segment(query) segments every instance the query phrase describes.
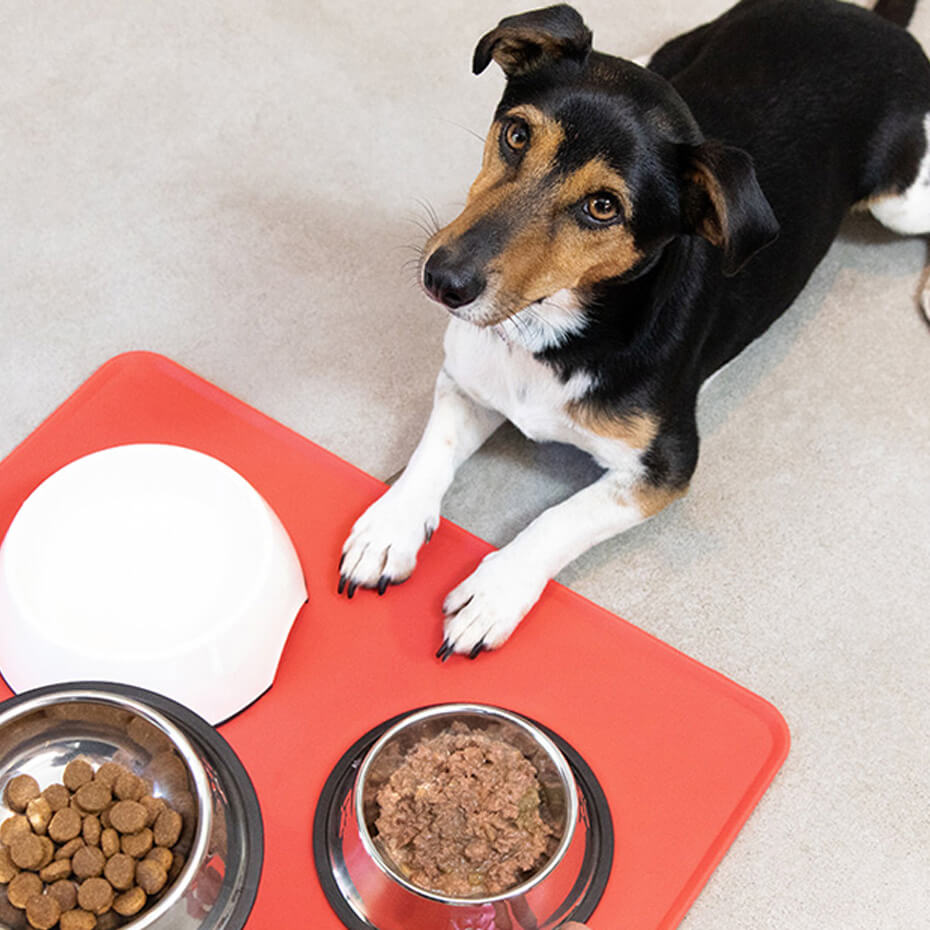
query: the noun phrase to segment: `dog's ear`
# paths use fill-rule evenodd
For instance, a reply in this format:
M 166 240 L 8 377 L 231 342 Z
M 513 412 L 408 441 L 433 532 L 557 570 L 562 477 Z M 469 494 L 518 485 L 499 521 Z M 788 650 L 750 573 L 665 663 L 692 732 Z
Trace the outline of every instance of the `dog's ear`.
M 771 207 L 760 186 L 750 156 L 743 150 L 712 140 L 706 140 L 699 145 L 687 147 L 682 202 L 682 214 L 688 230 L 706 239 L 723 250 L 723 274 L 733 277 L 761 249 L 777 238 L 779 226 Z
M 484 71 L 492 59 L 498 63 L 508 77 L 528 73 L 547 61 L 568 58 L 583 62 L 591 49 L 592 34 L 577 11 L 566 4 L 554 6 L 504 18 L 497 27 L 481 38 L 474 52 L 473 71 L 477 75 Z

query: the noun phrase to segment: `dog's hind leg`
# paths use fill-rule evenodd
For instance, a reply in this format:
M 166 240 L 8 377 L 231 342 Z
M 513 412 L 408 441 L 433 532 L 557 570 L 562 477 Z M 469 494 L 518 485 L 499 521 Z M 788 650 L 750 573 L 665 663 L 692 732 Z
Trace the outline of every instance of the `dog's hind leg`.
M 930 234 L 930 113 L 925 118 L 923 126 L 924 139 L 923 154 L 915 178 L 902 192 L 880 196 L 872 200 L 869 205 L 870 211 L 877 220 L 890 229 L 903 235 L 913 235 Z M 930 320 L 930 276 L 927 276 L 921 295 L 921 305 L 926 316 Z

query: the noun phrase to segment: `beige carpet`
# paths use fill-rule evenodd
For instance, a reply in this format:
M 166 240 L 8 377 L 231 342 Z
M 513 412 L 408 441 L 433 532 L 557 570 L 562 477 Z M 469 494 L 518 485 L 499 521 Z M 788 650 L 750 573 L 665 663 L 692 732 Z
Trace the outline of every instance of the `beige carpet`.
M 347 0 L 95 0 L 6 0 L 0 7 L 0 285 L 0 452 L 9 451 L 105 359 L 132 347 L 161 351 L 374 474 L 387 479 L 405 463 L 427 415 L 444 319 L 418 292 L 406 263 L 428 202 L 449 219 L 479 164 L 483 134 L 503 82 L 495 70 L 475 79 L 468 68 L 475 39 L 518 5 L 490 0 L 376 3 Z M 706 390 L 701 404 L 702 458 L 690 496 L 650 523 L 591 552 L 563 573 L 563 582 L 772 700 L 788 718 L 795 743 L 785 768 L 684 922 L 689 930 L 926 928 L 930 909 L 930 636 L 930 332 L 914 301 L 927 256 L 927 241 L 895 239 L 865 217 L 850 223 L 794 309 Z M 590 479 L 592 467 L 570 449 L 531 446 L 504 429 L 464 469 L 448 500 L 447 516 L 501 544 L 541 507 Z M 722 0 L 590 0 L 581 6 L 600 48 L 634 57 L 726 7 Z M 930 2 L 924 0 L 912 30 L 930 47 Z M 597 930 L 620 930 L 595 916 Z

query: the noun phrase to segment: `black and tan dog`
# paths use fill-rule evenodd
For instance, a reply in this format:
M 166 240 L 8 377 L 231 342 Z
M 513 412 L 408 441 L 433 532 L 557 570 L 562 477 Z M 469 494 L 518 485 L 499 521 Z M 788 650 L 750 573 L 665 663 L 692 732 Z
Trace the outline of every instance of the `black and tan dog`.
M 428 241 L 421 274 L 426 291 L 452 313 L 430 422 L 402 477 L 358 519 L 344 547 L 339 591 L 371 586 L 381 591 L 411 574 L 419 548 L 438 523 L 440 503 L 457 467 L 507 417 L 530 438 L 569 442 L 587 451 L 607 470 L 598 481 L 538 517 L 508 545 L 487 557 L 446 599 L 443 657 L 500 646 L 535 602 L 549 578 L 589 547 L 648 518 L 685 493 L 698 458 L 696 399 L 703 383 L 759 335 L 791 304 L 827 250 L 848 210 L 864 205 L 886 226 L 904 234 L 930 233 L 930 62 L 905 29 L 915 4 L 906 0 L 881 0 L 874 12 L 833 0 L 744 0 L 720 18 L 666 44 L 645 67 L 591 50 L 591 34 L 576 11 L 564 5 L 510 17 L 480 40 L 473 59 L 476 74 L 496 60 L 509 78 L 485 146 L 483 164 L 461 215 Z

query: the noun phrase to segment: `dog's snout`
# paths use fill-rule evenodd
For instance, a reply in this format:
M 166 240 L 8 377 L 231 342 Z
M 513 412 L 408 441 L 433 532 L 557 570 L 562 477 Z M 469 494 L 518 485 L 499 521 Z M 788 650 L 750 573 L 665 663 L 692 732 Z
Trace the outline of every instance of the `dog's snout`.
M 427 260 L 423 274 L 423 282 L 426 289 L 433 298 L 453 310 L 460 308 L 474 301 L 484 290 L 486 283 L 485 278 L 472 262 L 455 258 L 447 249 L 441 247 Z

